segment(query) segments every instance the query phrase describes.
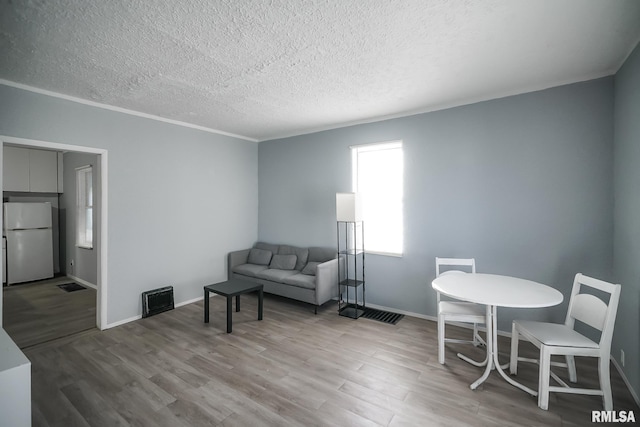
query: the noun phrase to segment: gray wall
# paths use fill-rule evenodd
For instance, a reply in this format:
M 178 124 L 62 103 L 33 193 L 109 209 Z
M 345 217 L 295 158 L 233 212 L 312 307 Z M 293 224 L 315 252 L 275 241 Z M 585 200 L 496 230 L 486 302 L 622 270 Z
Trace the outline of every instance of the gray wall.
M 176 303 L 200 297 L 203 285 L 226 278 L 225 256 L 229 251 L 251 246 L 257 238 L 257 214 L 258 206 L 257 161 L 258 147 L 255 143 L 93 107 L 0 85 L 0 135 L 5 135 L 108 150 L 108 303 L 107 324 L 115 323 L 141 314 L 140 292 L 166 285 L 174 285 Z
M 93 165 L 94 213 L 100 212 L 100 199 L 99 195 L 100 183 L 100 163 L 97 155 L 84 153 L 68 152 L 63 155 L 63 192 L 60 196 L 61 213 L 60 217 L 61 240 L 61 251 L 63 255 L 61 259 L 62 270 L 65 274 L 73 276 L 95 285 L 98 283 L 98 268 L 97 249 L 99 245 L 99 238 L 96 218 L 94 214 L 94 249 L 79 248 L 75 246 L 76 230 L 76 168 L 88 165 Z
M 259 240 L 300 245 L 336 245 L 335 192 L 351 191 L 350 145 L 402 139 L 405 151 L 405 252 L 402 258 L 367 255 L 367 302 L 396 309 L 435 316 L 435 293 L 429 285 L 435 274 L 434 257 L 476 257 L 478 271 L 518 276 L 548 284 L 562 291 L 566 302 L 555 308 L 524 311 L 500 309 L 499 328 L 508 331 L 513 316 L 562 321 L 574 275 L 578 272 L 610 280 L 612 271 L 613 195 L 613 78 L 606 78 L 430 113 L 259 143 Z
M 615 139 L 614 162 L 615 203 L 614 216 L 615 222 L 614 245 L 614 270 L 616 282 L 623 284 L 613 343 L 612 355 L 620 361 L 620 349 L 625 351 L 626 365 L 623 369 L 627 378 L 636 392 L 640 392 L 640 223 L 640 61 L 640 46 L 635 50 L 615 77 Z

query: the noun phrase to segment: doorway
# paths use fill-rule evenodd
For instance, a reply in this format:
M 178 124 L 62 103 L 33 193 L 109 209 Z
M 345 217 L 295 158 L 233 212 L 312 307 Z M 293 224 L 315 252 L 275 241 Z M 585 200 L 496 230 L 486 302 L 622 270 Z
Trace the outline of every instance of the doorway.
M 95 155 L 99 177 L 95 191 L 96 204 L 98 208 L 95 213 L 96 229 L 96 243 L 93 249 L 96 253 L 96 277 L 95 290 L 89 288 L 90 294 L 95 296 L 95 326 L 99 329 L 107 329 L 107 268 L 107 158 L 107 150 L 66 144 L 4 136 L 0 136 L 3 150 L 0 150 L 0 158 L 6 145 L 27 148 L 42 149 L 68 153 L 82 153 Z M 0 295 L 0 326 L 1 326 L 4 303 L 3 291 Z M 3 173 L 0 173 L 0 185 L 3 189 Z M 61 255 L 61 262 L 69 262 L 65 257 Z M 2 258 L 3 267 L 6 260 Z M 81 286 L 89 283 L 80 283 Z
M 96 330 L 96 289 L 85 285 L 81 285 L 63 274 L 53 278 L 15 284 L 3 288 L 3 328 L 20 349 L 24 349 L 90 330 Z

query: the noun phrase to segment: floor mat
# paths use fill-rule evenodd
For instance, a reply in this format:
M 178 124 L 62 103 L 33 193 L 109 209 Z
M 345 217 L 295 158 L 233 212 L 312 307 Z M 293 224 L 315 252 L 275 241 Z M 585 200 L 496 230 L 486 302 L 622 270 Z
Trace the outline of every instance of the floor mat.
M 404 317 L 404 315 L 371 308 L 365 308 L 364 312 L 361 317 L 379 321 L 385 323 L 391 324 L 395 324 Z
M 86 289 L 85 287 L 76 283 L 67 283 L 69 284 L 64 284 L 56 285 L 60 288 L 66 291 L 67 292 L 72 292 Z

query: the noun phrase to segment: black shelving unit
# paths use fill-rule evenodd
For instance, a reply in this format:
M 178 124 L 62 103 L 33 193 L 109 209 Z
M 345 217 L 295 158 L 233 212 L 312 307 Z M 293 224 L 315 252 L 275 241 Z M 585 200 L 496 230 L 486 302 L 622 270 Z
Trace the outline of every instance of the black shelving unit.
M 340 259 L 338 266 L 338 297 L 339 304 L 338 311 L 341 316 L 357 319 L 364 313 L 365 305 L 365 262 L 364 239 L 364 221 L 337 221 L 338 252 Z

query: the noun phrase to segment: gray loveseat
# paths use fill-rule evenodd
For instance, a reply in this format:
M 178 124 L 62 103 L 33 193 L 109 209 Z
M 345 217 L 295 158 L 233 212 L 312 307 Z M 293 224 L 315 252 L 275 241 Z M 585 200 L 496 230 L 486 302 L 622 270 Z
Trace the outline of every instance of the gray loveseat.
M 265 292 L 278 295 L 313 304 L 317 314 L 317 308 L 337 295 L 338 260 L 336 249 L 320 247 L 301 248 L 288 245 L 279 245 L 257 242 L 253 248 L 231 252 L 228 256 L 228 277 L 248 280 L 263 284 Z

